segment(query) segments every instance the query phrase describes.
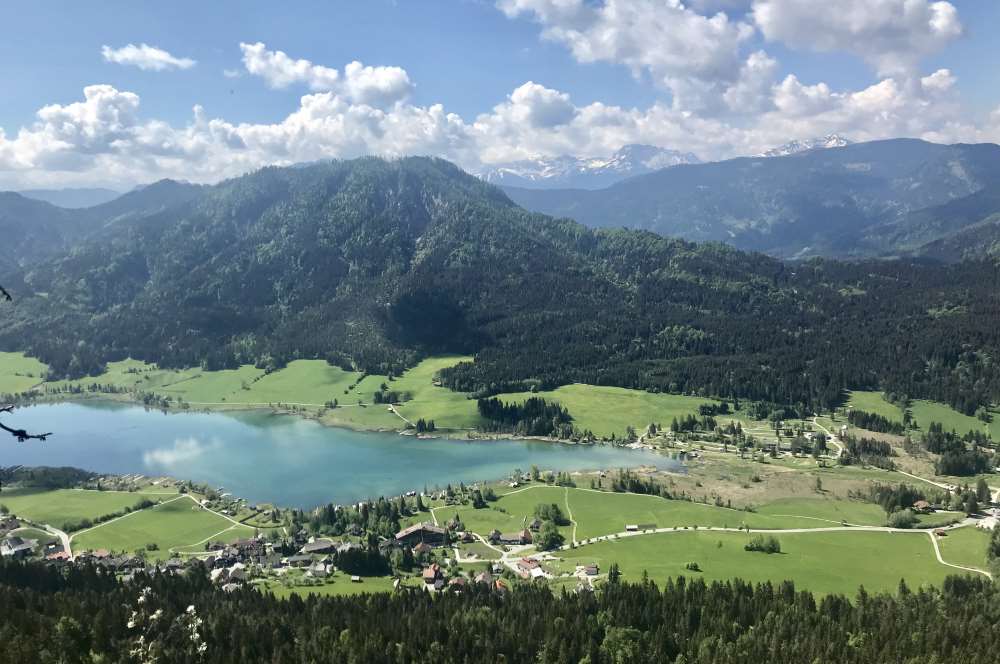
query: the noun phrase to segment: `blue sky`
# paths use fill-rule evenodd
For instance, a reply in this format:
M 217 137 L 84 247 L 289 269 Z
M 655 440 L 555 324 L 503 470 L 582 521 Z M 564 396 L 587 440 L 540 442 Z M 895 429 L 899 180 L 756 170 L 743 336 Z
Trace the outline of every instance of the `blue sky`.
M 56 183 L 124 186 L 166 175 L 210 182 L 263 164 L 370 153 L 437 153 L 470 168 L 541 154 L 607 154 L 626 142 L 645 142 L 719 158 L 749 153 L 787 140 L 838 131 L 858 140 L 907 135 L 942 141 L 991 140 L 1000 133 L 1000 41 L 992 35 L 1000 24 L 1000 3 L 983 1 L 846 0 L 818 4 L 810 0 L 405 0 L 358 2 L 199 2 L 7 3 L 0 42 L 0 76 L 5 102 L 0 108 L 0 187 Z M 153 47 L 191 65 L 151 69 L 128 55 L 105 58 L 102 46 L 116 53 L 128 45 Z M 334 82 L 322 83 L 313 68 L 300 75 L 275 69 L 300 60 L 308 67 L 336 70 Z M 375 101 L 357 85 L 380 85 L 400 83 Z M 347 64 L 363 62 L 359 80 L 350 83 Z M 242 46 L 260 44 L 252 63 Z

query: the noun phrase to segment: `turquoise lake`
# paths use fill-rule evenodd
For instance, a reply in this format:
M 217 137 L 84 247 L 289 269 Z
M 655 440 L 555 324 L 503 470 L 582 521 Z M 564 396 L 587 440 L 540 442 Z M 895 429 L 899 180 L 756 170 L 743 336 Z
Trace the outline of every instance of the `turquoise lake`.
M 467 483 L 504 478 L 517 468 L 527 471 L 533 464 L 544 470 L 566 471 L 645 466 L 679 470 L 681 464 L 657 453 L 602 446 L 581 446 L 529 441 L 469 441 L 442 439 L 422 440 L 390 433 L 369 433 L 326 427 L 309 420 L 257 411 L 238 413 L 166 413 L 137 406 L 103 403 L 65 403 L 21 408 L 5 419 L 29 431 L 55 431 L 48 441 L 19 443 L 7 439 L 0 448 L 0 466 L 71 466 L 107 474 L 167 475 L 219 487 L 253 502 L 269 502 L 288 507 L 310 508 L 325 503 L 346 503 L 382 495 L 391 495 L 463 481 Z

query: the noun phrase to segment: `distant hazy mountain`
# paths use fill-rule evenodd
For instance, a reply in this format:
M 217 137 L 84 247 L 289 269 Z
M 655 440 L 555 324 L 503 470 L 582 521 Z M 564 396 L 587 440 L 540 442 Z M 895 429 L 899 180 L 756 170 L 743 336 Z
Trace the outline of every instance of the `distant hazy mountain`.
M 0 252 L 0 275 L 21 266 L 27 266 L 64 250 L 73 244 L 110 225 L 138 219 L 147 219 L 164 210 L 187 202 L 200 192 L 201 186 L 163 180 L 122 195 L 116 194 L 112 200 L 96 205 L 78 209 L 65 208 L 15 192 L 0 192 L 0 237 L 8 251 Z
M 636 177 L 594 192 L 580 189 L 540 190 L 506 187 L 509 197 L 532 211 L 571 218 L 593 227 L 631 227 L 696 241 L 723 241 L 743 249 L 762 251 L 779 257 L 899 255 L 980 221 L 1000 208 L 993 193 L 1000 189 L 1000 146 L 991 144 L 947 146 L 909 139 L 894 139 L 768 158 L 743 158 L 697 165 L 683 165 Z
M 567 187 L 589 189 L 605 187 L 630 177 L 681 164 L 700 163 L 700 159 L 694 154 L 646 145 L 625 145 L 610 157 L 587 157 L 563 156 L 550 158 L 544 157 L 498 165 L 479 174 L 483 179 L 495 185 L 543 189 Z
M 50 203 L 59 207 L 73 209 L 90 207 L 110 201 L 120 196 L 122 192 L 101 188 L 64 188 L 62 189 L 42 189 L 22 190 L 18 192 L 25 197 Z
M 853 143 L 852 141 L 838 134 L 830 134 L 823 137 L 801 140 L 794 140 L 777 147 L 772 148 L 760 154 L 754 155 L 756 157 L 773 157 L 786 156 L 811 150 L 844 147 Z

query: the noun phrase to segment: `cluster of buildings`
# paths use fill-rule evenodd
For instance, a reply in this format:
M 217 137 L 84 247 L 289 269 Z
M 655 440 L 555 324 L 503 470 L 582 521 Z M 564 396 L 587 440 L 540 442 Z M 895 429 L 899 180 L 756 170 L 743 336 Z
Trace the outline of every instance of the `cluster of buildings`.
M 25 537 L 21 534 L 16 534 L 23 526 L 16 517 L 6 515 L 0 518 L 0 557 L 7 559 L 21 560 L 36 557 L 42 557 L 51 561 L 62 561 L 69 560 L 69 553 L 64 551 L 60 542 L 49 542 L 42 545 L 38 539 Z
M 38 541 L 33 539 L 24 539 L 18 536 L 7 536 L 0 543 L 0 557 L 9 558 L 17 560 L 26 558 L 34 555 L 38 547 Z
M 509 587 L 503 579 L 496 576 L 500 570 L 496 567 L 491 571 L 480 572 L 471 579 L 463 576 L 455 576 L 449 579 L 445 574 L 442 568 L 436 563 L 432 563 L 423 570 L 421 575 L 425 589 L 431 592 L 441 592 L 447 589 L 458 592 L 474 584 L 478 586 L 487 587 L 499 593 L 505 593 L 509 591 Z

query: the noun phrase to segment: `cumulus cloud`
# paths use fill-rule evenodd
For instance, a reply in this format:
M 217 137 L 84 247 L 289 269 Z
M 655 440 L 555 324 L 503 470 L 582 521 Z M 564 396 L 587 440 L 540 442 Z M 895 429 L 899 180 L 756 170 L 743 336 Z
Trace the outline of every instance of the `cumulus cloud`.
M 161 71 L 173 69 L 189 69 L 197 64 L 195 60 L 188 58 L 177 58 L 165 50 L 143 43 L 137 46 L 130 43 L 123 47 L 115 49 L 107 45 L 102 46 L 101 52 L 103 59 L 107 62 L 138 67 L 139 69 L 151 71 Z
M 785 141 L 839 132 L 858 140 L 910 136 L 945 142 L 995 139 L 1000 132 L 1000 113 L 978 125 L 966 120 L 959 103 L 954 74 L 945 68 L 922 76 L 886 76 L 859 90 L 836 90 L 824 83 L 803 82 L 792 73 L 777 81 L 778 62 L 762 50 L 747 54 L 717 100 L 730 113 L 697 113 L 675 103 L 657 102 L 645 108 L 629 108 L 600 102 L 578 105 L 568 93 L 531 81 L 518 86 L 486 112 L 469 119 L 450 112 L 442 104 L 418 105 L 407 99 L 413 85 L 405 71 L 397 67 L 369 67 L 354 61 L 340 70 L 289 57 L 262 44 L 242 44 L 246 71 L 277 87 L 297 85 L 321 89 L 305 94 L 283 120 L 267 123 L 238 123 L 209 115 L 198 105 L 187 123 L 177 124 L 142 116 L 139 95 L 107 85 L 86 86 L 81 101 L 43 106 L 32 122 L 13 133 L 0 128 L 0 187 L 63 186 L 100 184 L 124 187 L 165 177 L 210 183 L 269 164 L 283 165 L 328 158 L 349 158 L 364 154 L 426 154 L 442 156 L 472 171 L 494 164 L 542 155 L 606 155 L 629 143 L 645 143 L 694 152 L 706 160 L 756 153 Z M 586 23 L 590 8 L 572 0 L 554 2 L 536 1 L 535 5 L 547 18 L 561 12 Z
M 243 63 L 250 74 L 261 77 L 273 88 L 285 88 L 294 84 L 305 84 L 313 91 L 332 91 L 357 103 L 378 106 L 390 105 L 406 98 L 412 90 L 413 86 L 406 71 L 400 67 L 390 66 L 366 66 L 356 60 L 346 65 L 343 76 L 338 69 L 316 64 L 306 59 L 293 59 L 281 50 L 269 50 L 264 43 L 258 42 L 253 44 L 241 43 L 240 47 L 243 54 Z
M 293 59 L 281 50 L 269 51 L 264 43 L 257 42 L 252 44 L 240 43 L 244 65 L 250 74 L 263 78 L 269 86 L 277 89 L 284 88 L 296 83 L 303 83 L 313 90 L 332 90 L 337 84 L 341 75 L 337 69 L 314 64 L 306 59 Z
M 779 41 L 793 47 L 821 51 L 841 51 L 858 55 L 874 66 L 881 76 L 910 75 L 921 59 L 938 51 L 962 34 L 963 29 L 956 7 L 949 2 L 922 0 L 839 0 L 835 2 L 817 2 L 813 0 L 755 0 L 752 10 L 754 21 L 768 40 Z
M 514 90 L 506 104 L 497 108 L 498 112 L 508 113 L 514 122 L 525 122 L 534 128 L 550 128 L 563 125 L 574 117 L 576 110 L 568 94 L 556 91 L 530 81 Z
M 375 105 L 387 105 L 403 99 L 409 95 L 413 87 L 406 71 L 400 67 L 390 66 L 366 66 L 356 60 L 346 66 L 342 89 L 342 94 L 357 103 Z
M 637 75 L 649 74 L 655 82 L 672 91 L 676 107 L 710 110 L 726 90 L 738 82 L 745 63 L 741 48 L 754 35 L 754 28 L 746 22 L 730 20 L 724 12 L 704 16 L 678 0 L 607 0 L 599 4 L 583 0 L 499 0 L 497 6 L 510 18 L 529 16 L 541 25 L 543 38 L 566 45 L 577 61 L 585 63 L 603 61 L 626 65 Z

